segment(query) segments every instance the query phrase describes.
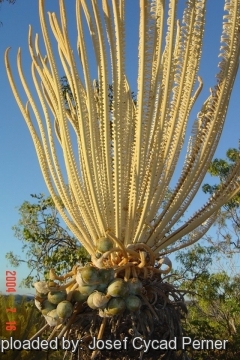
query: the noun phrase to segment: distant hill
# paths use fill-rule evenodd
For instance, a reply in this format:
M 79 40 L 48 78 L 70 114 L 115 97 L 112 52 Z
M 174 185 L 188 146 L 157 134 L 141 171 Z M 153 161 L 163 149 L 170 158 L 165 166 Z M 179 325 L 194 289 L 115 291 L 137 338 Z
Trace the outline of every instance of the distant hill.
M 9 295 L 11 294 L 4 294 L 0 293 L 0 296 L 3 296 L 7 298 L 7 297 L 12 296 L 15 298 L 15 302 L 20 304 L 23 297 L 25 298 L 27 302 L 34 300 L 34 296 L 28 295 L 13 294 Z

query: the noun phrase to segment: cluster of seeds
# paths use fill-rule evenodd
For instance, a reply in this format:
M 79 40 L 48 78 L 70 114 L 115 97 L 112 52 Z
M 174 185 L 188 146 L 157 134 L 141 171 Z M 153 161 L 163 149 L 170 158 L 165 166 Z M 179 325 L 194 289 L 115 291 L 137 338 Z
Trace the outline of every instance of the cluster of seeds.
M 132 313 L 136 312 L 141 308 L 142 304 L 148 302 L 148 298 L 144 297 L 145 290 L 141 281 L 153 275 L 158 277 L 160 273 L 166 273 L 166 270 L 159 270 L 163 263 L 163 258 L 157 263 L 152 251 L 144 244 L 136 244 L 126 248 L 115 238 L 104 237 L 99 239 L 95 255 L 92 259 L 91 263 L 84 266 L 77 266 L 73 268 L 71 272 L 63 276 L 56 275 L 54 269 L 50 269 L 49 282 L 40 281 L 34 284 L 36 291 L 35 303 L 37 307 L 41 312 L 50 326 L 60 326 L 69 319 L 78 305 L 85 303 L 92 309 L 98 311 L 98 315 L 103 318 L 111 317 L 122 313 L 126 310 Z M 167 272 L 170 270 L 171 264 L 164 259 L 165 263 L 168 267 Z M 63 284 L 67 278 L 72 278 L 68 283 Z
M 35 304 L 45 318 L 47 323 L 33 336 L 39 336 L 48 326 L 53 327 L 49 336 L 48 341 L 58 332 L 58 339 L 75 337 L 82 338 L 87 358 L 95 359 L 99 356 L 97 348 L 90 355 L 88 345 L 93 336 L 97 336 L 97 340 L 104 338 L 104 331 L 108 332 L 105 336 L 112 336 L 117 339 L 124 334 L 134 337 L 141 336 L 147 339 L 161 337 L 170 339 L 181 334 L 180 317 L 183 305 L 183 296 L 176 291 L 173 286 L 165 282 L 161 275 L 169 273 L 171 269 L 171 262 L 167 257 L 157 258 L 149 247 L 142 243 L 132 244 L 126 247 L 116 238 L 110 234 L 110 238 L 108 237 L 98 239 L 95 254 L 91 257 L 91 262 L 83 266 L 77 265 L 67 274 L 60 276 L 55 273 L 54 269 L 50 270 L 49 281 L 39 281 L 34 284 L 36 291 Z
M 41 312 L 50 326 L 55 326 L 60 324 L 66 319 L 72 315 L 73 309 L 73 303 L 67 300 L 67 294 L 66 290 L 50 290 L 47 283 L 43 282 L 38 282 L 34 284 L 36 289 L 37 289 L 35 299 L 35 305 Z M 47 290 L 47 292 L 43 290 Z M 37 291 L 40 290 L 41 292 Z
M 34 284 L 36 289 L 35 304 L 41 312 L 50 326 L 55 326 L 60 324 L 72 315 L 75 303 L 82 303 L 86 302 L 91 309 L 98 310 L 99 316 L 104 317 L 109 317 L 120 314 L 126 309 L 132 312 L 138 311 L 141 306 L 141 301 L 140 296 L 142 288 L 142 282 L 136 278 L 132 278 L 127 281 L 121 278 L 114 278 L 114 269 L 99 269 L 93 266 L 87 266 L 77 270 L 76 277 L 76 282 L 77 288 L 73 290 L 63 289 L 55 283 L 51 282 L 49 283 L 41 281 Z
M 141 305 L 141 299 L 136 295 L 140 295 L 142 287 L 142 282 L 136 278 L 129 279 L 129 282 L 121 278 L 114 278 L 114 271 L 111 269 L 98 269 L 92 266 L 88 266 L 80 270 L 76 276 L 76 280 L 79 285 L 79 291 L 82 292 L 87 293 L 89 288 L 89 295 L 87 299 L 87 303 L 90 308 L 99 310 L 99 315 L 103 317 L 106 316 L 112 316 L 117 315 L 125 310 L 126 308 L 130 311 L 137 311 Z

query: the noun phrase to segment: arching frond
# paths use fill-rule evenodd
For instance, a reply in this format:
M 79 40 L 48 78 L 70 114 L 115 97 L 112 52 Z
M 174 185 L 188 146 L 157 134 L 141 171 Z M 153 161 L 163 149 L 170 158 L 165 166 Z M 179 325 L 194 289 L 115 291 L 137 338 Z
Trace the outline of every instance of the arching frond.
M 226 0 L 220 49 L 220 63 L 216 81 L 194 123 L 185 161 L 176 186 L 166 198 L 185 140 L 190 114 L 203 86 L 203 81 L 198 73 L 202 53 L 206 0 L 187 0 L 181 21 L 177 19 L 177 0 L 139 0 L 140 7 L 137 100 L 133 102 L 125 68 L 125 1 L 105 0 L 99 1 L 76 0 L 77 57 L 70 45 L 64 0 L 59 0 L 60 19 L 53 13 L 48 14 L 49 24 L 58 47 L 58 56 L 54 51 L 44 11 L 44 0 L 39 0 L 39 10 L 42 33 L 47 56 L 41 54 L 38 43 L 38 35 L 33 42 L 31 26 L 29 30 L 29 49 L 32 62 L 32 77 L 39 99 L 38 104 L 34 99 L 22 70 L 20 49 L 17 58 L 18 72 L 28 100 L 26 106 L 22 101 L 11 72 L 7 49 L 5 58 L 7 73 L 13 92 L 31 134 L 45 181 L 59 211 L 68 226 L 90 254 L 94 255 L 98 239 L 108 234 L 123 250 L 130 244 L 145 243 L 156 253 L 171 252 L 198 241 L 212 224 L 219 208 L 240 190 L 240 159 L 235 165 L 225 182 L 203 208 L 197 212 L 186 221 L 184 215 L 195 196 L 208 169 L 221 135 L 234 82 L 238 69 L 240 49 L 240 0 Z M 87 31 L 90 35 L 97 65 L 98 80 L 92 81 L 89 62 L 89 46 L 86 39 Z M 62 74 L 56 65 L 60 62 L 73 96 L 67 95 L 67 107 L 62 93 L 60 79 Z M 112 102 L 109 108 L 109 84 L 112 84 Z M 185 236 L 189 239 L 182 244 L 173 245 Z M 184 223 L 178 227 L 178 222 L 183 219 Z

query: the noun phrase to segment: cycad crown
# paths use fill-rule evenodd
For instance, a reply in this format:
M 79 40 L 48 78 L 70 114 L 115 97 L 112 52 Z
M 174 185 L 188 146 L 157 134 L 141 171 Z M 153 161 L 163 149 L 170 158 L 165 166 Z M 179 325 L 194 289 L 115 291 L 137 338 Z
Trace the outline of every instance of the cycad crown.
M 44 0 L 39 0 L 39 7 L 41 27 L 47 55 L 43 56 L 39 50 L 37 34 L 33 42 L 31 26 L 29 30 L 29 48 L 32 60 L 32 75 L 41 106 L 39 110 L 24 77 L 22 70 L 20 48 L 17 57 L 18 71 L 29 102 L 24 106 L 14 83 L 6 51 L 6 64 L 9 80 L 16 99 L 30 131 L 45 181 L 59 211 L 68 226 L 90 253 L 95 254 L 99 238 L 107 236 L 115 241 L 119 246 L 137 243 L 146 243 L 156 254 L 167 247 L 169 252 L 191 244 L 201 238 L 214 221 L 218 209 L 239 191 L 240 162 L 237 162 L 226 181 L 205 206 L 180 226 L 178 224 L 199 188 L 215 152 L 222 130 L 231 92 L 238 68 L 239 54 L 240 0 L 226 0 L 220 54 L 219 72 L 216 83 L 197 116 L 193 128 L 184 165 L 175 188 L 169 194 L 169 185 L 174 173 L 184 141 L 190 113 L 203 85 L 198 73 L 204 29 L 205 0 L 188 0 L 181 21 L 176 20 L 177 0 L 140 0 L 139 51 L 137 90 L 137 100 L 133 101 L 125 71 L 125 10 L 124 1 L 108 0 L 97 1 L 76 0 L 78 58 L 74 57 L 68 36 L 64 0 L 59 0 L 61 22 L 53 12 L 48 14 L 50 25 L 57 42 L 60 59 L 73 97 L 67 96 L 67 107 L 62 93 L 60 79 L 63 74 L 57 70 L 57 54 L 53 51 L 44 11 Z M 93 82 L 90 77 L 88 46 L 85 40 L 83 20 L 84 15 L 92 40 L 98 69 L 98 80 Z M 65 167 L 61 170 L 63 163 L 59 158 L 59 143 L 62 150 Z M 109 84 L 111 84 L 113 98 L 109 109 Z M 188 235 L 187 240 L 180 246 L 177 241 Z M 36 119 L 37 127 L 33 126 L 32 113 Z M 81 79 L 78 69 L 80 65 L 83 75 Z

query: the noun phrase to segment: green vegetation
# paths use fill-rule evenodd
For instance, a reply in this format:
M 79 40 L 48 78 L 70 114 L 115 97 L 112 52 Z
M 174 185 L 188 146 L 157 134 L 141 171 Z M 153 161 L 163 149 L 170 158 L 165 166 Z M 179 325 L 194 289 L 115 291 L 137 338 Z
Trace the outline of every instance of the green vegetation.
M 189 353 L 190 359 L 203 360 L 219 359 L 228 360 L 239 360 L 240 350 L 240 275 L 231 276 L 225 271 L 215 273 L 211 273 L 211 263 L 216 260 L 217 252 L 213 247 L 203 247 L 196 245 L 190 250 L 182 252 L 177 256 L 178 260 L 181 264 L 181 267 L 177 273 L 179 283 L 181 288 L 188 290 L 189 305 L 188 307 L 189 313 L 186 321 L 183 325 L 186 335 L 194 339 L 228 340 L 227 350 L 194 350 L 189 347 Z
M 39 315 L 39 313 L 32 302 L 26 302 L 26 298 L 22 297 L 20 301 L 16 303 L 16 299 L 14 295 L 5 296 L 0 294 L 0 303 L 1 325 L 1 339 L 8 339 L 12 337 L 19 340 L 28 339 L 36 333 L 44 324 L 43 319 Z M 38 351 L 30 351 L 23 350 L 21 351 L 8 351 L 7 350 L 5 354 L 1 354 L 2 358 L 0 359 L 13 360 L 23 359 L 25 360 L 42 359 L 46 359 L 46 354 Z M 9 327 L 9 331 L 6 328 L 8 322 L 16 322 L 16 328 L 11 331 Z M 6 309 L 15 309 L 15 312 L 9 311 Z
M 221 208 L 218 215 L 217 220 L 215 224 L 216 230 L 216 238 L 212 239 L 208 237 L 208 240 L 221 252 L 230 256 L 235 253 L 239 253 L 240 247 L 240 191 L 235 197 Z M 240 151 L 231 147 L 226 154 L 226 159 L 214 159 L 209 169 L 209 173 L 216 178 L 219 184 L 210 185 L 205 183 L 203 186 L 203 191 L 212 195 L 214 195 L 214 193 L 224 181 L 225 181 L 240 155 Z
M 0 309 L 1 319 L 0 328 L 1 340 L 7 340 L 11 337 L 16 340 L 21 340 L 30 339 L 37 331 L 45 325 L 45 321 L 35 306 L 33 301 L 27 301 L 26 297 L 23 297 L 11 295 L 0 295 Z M 52 351 L 51 352 L 34 350 L 28 351 L 27 350 L 15 351 L 10 350 L 2 354 L 1 352 L 1 360 L 47 360 L 63 360 L 63 351 Z M 7 330 L 6 327 L 8 322 L 16 322 L 16 326 L 15 330 Z M 49 332 L 49 328 L 41 334 L 41 339 L 47 339 Z M 15 309 L 15 311 L 7 311 L 7 309 Z
M 22 249 L 24 256 L 22 257 L 15 255 L 12 251 L 7 253 L 6 256 L 12 266 L 16 267 L 23 263 L 27 263 L 30 270 L 29 275 L 21 281 L 21 286 L 31 287 L 33 282 L 42 277 L 46 278 L 51 268 L 54 268 L 57 273 L 70 271 L 76 263 L 82 262 L 83 264 L 89 260 L 89 256 L 86 251 L 79 243 L 75 237 L 71 235 L 67 229 L 63 228 L 60 221 L 58 212 L 51 198 L 43 195 L 30 194 L 34 201 L 32 202 L 25 201 L 19 208 L 19 213 L 20 217 L 17 225 L 13 226 L 15 237 L 22 241 L 23 245 Z M 37 272 L 37 276 L 32 275 L 35 270 Z

